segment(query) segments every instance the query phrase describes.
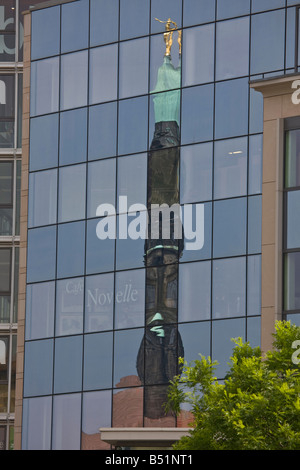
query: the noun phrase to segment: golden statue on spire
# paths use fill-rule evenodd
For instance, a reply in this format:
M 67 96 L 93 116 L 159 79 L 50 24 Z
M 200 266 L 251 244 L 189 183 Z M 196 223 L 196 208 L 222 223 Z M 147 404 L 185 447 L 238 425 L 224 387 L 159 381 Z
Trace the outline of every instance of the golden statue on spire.
M 181 35 L 182 31 L 177 29 L 177 24 L 169 18 L 167 21 L 163 21 L 156 18 L 155 19 L 155 20 L 166 24 L 165 28 L 164 39 L 166 45 L 166 49 L 165 56 L 170 56 L 171 54 L 171 49 L 173 42 L 173 35 L 174 31 L 178 30 L 178 37 L 179 50 L 179 54 L 181 54 Z

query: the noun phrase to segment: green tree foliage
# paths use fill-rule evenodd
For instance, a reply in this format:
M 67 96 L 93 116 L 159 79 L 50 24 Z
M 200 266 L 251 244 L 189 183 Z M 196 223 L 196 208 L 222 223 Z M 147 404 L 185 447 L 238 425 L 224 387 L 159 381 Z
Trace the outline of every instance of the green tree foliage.
M 263 355 L 260 348 L 253 348 L 239 338 L 233 340 L 235 344 L 229 366 L 229 371 L 224 381 L 219 382 L 214 375 L 217 363 L 203 356 L 189 364 L 181 359 L 182 374 L 176 377 L 170 384 L 167 408 L 179 413 L 183 403 L 188 403 L 194 416 L 193 429 L 188 436 L 183 438 L 173 446 L 176 450 L 300 450 L 300 328 L 288 322 L 276 322 L 273 349 Z

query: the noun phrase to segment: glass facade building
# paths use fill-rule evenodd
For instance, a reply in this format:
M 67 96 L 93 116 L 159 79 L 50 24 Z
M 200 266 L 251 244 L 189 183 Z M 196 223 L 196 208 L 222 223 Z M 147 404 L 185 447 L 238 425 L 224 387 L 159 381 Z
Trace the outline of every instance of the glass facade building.
M 255 346 L 260 344 L 261 330 L 262 193 L 263 143 L 263 96 L 248 84 L 252 81 L 295 73 L 297 2 L 290 0 L 79 0 L 70 2 L 54 2 L 45 8 L 36 8 L 30 13 L 31 28 L 30 87 L 26 288 L 26 304 L 22 422 L 22 449 L 108 449 L 111 445 L 101 440 L 99 428 L 158 428 L 186 427 L 191 419 L 187 409 L 176 418 L 164 412 L 168 383 L 179 371 L 178 356 L 190 361 L 202 354 L 218 361 L 217 375 L 220 380 L 225 377 L 232 348 L 231 337 L 241 337 Z M 299 261 L 299 226 L 292 216 L 286 239 L 286 273 L 295 278 Z M 163 220 L 149 215 L 151 207 L 162 204 L 179 208 L 183 222 L 182 238 L 176 236 L 178 213 L 172 212 L 170 232 L 164 237 Z M 287 214 L 300 206 L 291 156 L 291 179 L 287 176 Z M 294 314 L 299 310 L 296 282 L 287 281 L 285 313 Z M 292 152 L 299 140 L 299 131 L 287 135 L 287 148 Z

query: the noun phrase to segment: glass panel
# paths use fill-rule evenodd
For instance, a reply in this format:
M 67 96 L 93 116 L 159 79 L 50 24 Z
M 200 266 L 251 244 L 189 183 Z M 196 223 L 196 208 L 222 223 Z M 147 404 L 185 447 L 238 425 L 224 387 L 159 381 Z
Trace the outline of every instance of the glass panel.
M 6 435 L 7 431 L 6 426 L 0 426 L 0 450 L 6 450 Z
M 61 113 L 60 118 L 60 148 L 59 161 L 60 165 L 64 165 L 69 164 L 82 162 L 86 160 L 87 148 L 87 107 L 73 111 L 69 111 Z
M 1 208 L 0 206 L 0 236 L 12 235 L 12 232 L 13 216 L 13 212 L 12 208 Z
M 300 130 L 297 129 L 286 132 L 286 137 L 285 160 L 285 187 L 289 187 L 300 186 Z
M 200 322 L 196 323 L 183 324 L 179 325 L 179 333 L 181 336 L 184 348 L 184 358 L 188 363 L 195 360 L 199 359 L 199 354 L 203 355 L 206 357 L 210 356 L 210 331 L 211 329 L 210 322 Z
M 289 315 L 286 315 L 286 320 L 291 322 L 291 323 L 295 325 L 300 326 L 300 314 L 293 314 Z
M 7 120 L 5 121 L 0 121 L 0 148 L 13 148 L 14 146 L 14 121 L 12 120 Z
M 98 224 L 102 224 L 101 220 L 108 224 L 108 227 L 111 223 L 115 229 L 116 222 L 115 217 L 111 216 L 107 219 L 101 219 L 91 220 L 87 221 L 87 234 L 86 257 L 86 274 L 93 274 L 111 271 L 114 269 L 115 243 L 115 239 L 105 238 L 107 239 L 99 239 L 96 232 Z
M 240 19 L 228 21 L 224 21 L 217 23 L 216 68 L 216 79 L 219 80 L 243 76 L 248 74 L 249 64 L 249 18 L 240 18 Z
M 179 286 L 178 319 L 179 323 L 180 322 L 210 319 L 211 311 L 211 262 L 202 262 L 198 263 L 193 263 L 181 264 L 179 267 Z
M 22 127 L 23 107 L 23 73 L 19 73 L 18 76 L 18 87 L 17 108 L 17 148 L 21 148 L 22 146 Z
M 261 256 L 249 256 L 247 266 L 247 315 L 260 315 L 261 311 Z
M 83 387 L 84 390 L 92 390 L 108 388 L 112 388 L 112 367 L 113 333 L 99 333 L 95 334 L 84 335 L 84 364 Z
M 11 75 L 0 75 L 0 114 L 1 118 L 12 118 L 15 114 L 15 76 Z
M 0 251 L 0 284 L 0 292 L 3 293 L 9 293 L 10 291 L 10 287 L 11 265 L 11 249 L 9 248 L 1 248 Z
M 30 171 L 39 170 L 58 166 L 58 132 L 59 128 L 58 121 L 58 114 L 52 114 L 54 115 L 45 116 L 33 119 L 30 122 Z
M 180 167 L 180 202 L 183 204 L 187 203 L 204 201 L 212 199 L 212 150 L 213 148 L 211 143 L 207 143 L 196 145 L 183 147 L 181 148 Z
M 88 68 L 88 51 L 83 51 L 61 56 L 61 78 L 60 101 L 60 109 L 64 110 L 65 109 L 74 108 L 87 105 Z
M 12 192 L 13 184 L 13 162 L 0 162 L 0 206 L 3 205 L 11 205 L 13 201 L 13 196 Z
M 181 26 L 182 0 L 165 0 L 162 2 L 159 0 L 151 0 L 151 33 L 155 33 L 164 31 L 165 25 L 155 20 L 156 18 L 162 21 L 166 21 L 169 18 L 176 23 L 178 27 L 182 27 Z
M 83 354 L 82 336 L 75 336 L 73 337 L 57 338 L 55 342 L 54 383 L 54 393 L 59 393 L 72 392 L 81 390 L 82 382 L 82 352 Z
M 15 205 L 16 209 L 15 222 L 15 235 L 19 235 L 20 233 L 20 211 L 21 191 L 21 161 L 17 159 L 16 164 L 16 201 Z
M 215 128 L 216 138 L 224 138 L 248 134 L 248 79 L 238 79 L 217 83 L 216 86 L 216 101 Z
M 150 50 L 150 91 L 164 91 L 179 88 L 181 81 L 181 57 L 179 57 L 178 32 L 175 32 L 172 37 L 173 41 L 171 51 L 171 56 L 165 58 L 166 49 L 166 45 L 163 34 L 158 34 L 151 37 Z
M 53 340 L 45 340 L 41 341 L 25 342 L 25 354 L 24 377 L 24 397 L 42 395 L 48 395 L 52 393 L 52 383 L 53 361 Z
M 218 361 L 219 364 L 216 371 L 218 378 L 223 378 L 228 371 L 229 367 L 228 363 L 232 354 L 232 351 L 234 347 L 234 344 L 231 340 L 231 338 L 241 337 L 245 341 L 245 319 L 235 319 L 231 320 L 214 321 L 212 324 L 212 359 Z
M 112 274 L 104 274 L 96 276 L 90 276 L 86 277 L 85 306 L 85 332 L 92 332 L 113 329 L 114 296 L 114 275 Z
M 183 26 L 187 26 L 214 21 L 215 17 L 215 0 L 184 0 L 183 5 Z
M 28 219 L 28 226 L 31 227 L 52 224 L 56 223 L 57 201 L 57 170 L 50 170 L 48 171 L 43 171 L 35 173 L 31 173 L 29 176 L 29 196 Z
M 214 165 L 214 197 L 215 199 L 232 197 L 245 195 L 247 192 L 247 176 L 248 154 L 248 145 L 247 138 L 240 138 L 215 142 Z
M 117 146 L 116 142 L 117 136 L 117 102 L 109 103 L 98 106 L 89 107 L 89 129 L 88 152 L 88 156 L 89 160 L 99 159 L 116 155 L 117 151 Z
M 115 296 L 115 329 L 126 328 L 130 328 L 144 325 L 145 315 L 145 270 L 133 270 L 131 271 L 127 271 L 116 273 Z
M 284 63 L 285 28 L 285 10 L 281 10 L 262 14 L 254 15 L 253 14 L 251 28 L 252 28 L 251 39 L 251 74 L 257 74 L 284 69 Z
M 58 234 L 57 277 L 68 277 L 79 276 L 84 273 L 84 262 L 85 256 L 84 252 L 85 248 L 85 222 L 76 222 L 59 225 L 58 228 Z
M 118 212 L 122 209 L 119 204 L 120 200 L 119 199 L 121 195 L 127 198 L 127 208 L 130 213 L 130 206 L 134 204 L 142 204 L 146 207 L 147 179 L 147 154 L 142 154 L 118 158 L 118 201 L 117 199 L 118 206 Z
M 104 47 L 92 49 L 90 51 L 90 66 L 89 89 L 89 103 L 92 104 L 110 101 L 117 99 L 117 88 L 118 66 L 118 49 L 117 45 L 110 45 Z
M 17 247 L 15 247 L 14 268 L 14 282 L 13 303 L 13 317 L 12 319 L 13 323 L 17 323 L 18 319 L 18 295 L 19 275 L 19 253 L 20 249 Z
M 59 101 L 59 60 L 58 56 L 53 58 L 32 62 L 31 67 L 30 108 L 31 116 L 34 116 L 58 111 Z
M 212 203 L 201 204 L 185 205 L 182 209 L 182 219 L 184 234 L 184 247 L 183 252 L 179 256 L 180 261 L 184 262 L 188 261 L 209 259 L 212 255 L 211 251 L 212 239 Z
M 102 204 L 111 204 L 115 206 L 116 171 L 116 158 L 94 162 L 88 164 L 88 189 L 87 191 L 88 217 L 96 217 L 98 206 Z
M 214 80 L 214 35 L 215 37 L 214 25 L 206 25 L 195 28 L 191 28 L 184 30 L 183 39 L 183 86 L 186 86 L 210 82 Z
M 41 283 L 29 285 L 27 286 L 26 301 L 26 340 L 50 337 L 54 335 L 54 310 L 55 288 L 55 282 L 48 282 L 46 283 Z
M 286 193 L 286 215 L 287 219 L 286 230 L 286 249 L 299 248 L 300 246 L 300 223 L 299 219 L 300 207 L 300 191 L 290 191 Z
M 164 410 L 164 405 L 167 401 L 169 386 L 167 385 L 152 385 L 144 387 L 144 426 L 147 427 L 166 427 L 164 426 L 174 427 L 176 426 L 175 417 L 170 410 L 167 414 Z
M 85 206 L 86 184 L 86 164 L 81 165 L 77 165 L 60 168 L 59 173 L 59 178 L 58 219 L 60 222 L 64 222 L 79 219 L 83 219 L 85 216 Z
M 55 396 L 53 400 L 53 418 L 52 441 L 52 450 L 80 450 L 81 422 L 81 394 L 72 394 L 70 395 Z
M 146 35 L 149 33 L 149 22 L 150 4 L 150 0 L 128 0 L 125 2 L 120 2 L 120 40 L 124 39 Z
M 203 85 L 203 86 L 184 89 L 182 92 L 182 119 L 181 136 L 182 144 L 211 140 L 213 136 L 213 99 L 214 89 L 212 85 Z
M 254 196 L 248 198 L 248 254 L 261 253 L 261 246 L 262 240 L 261 242 L 262 230 L 262 196 Z
M 248 194 L 257 194 L 262 192 L 262 156 L 263 142 L 263 138 L 262 133 L 261 135 L 249 136 L 249 165 L 248 188 Z
M 108 3 L 107 0 L 91 0 L 90 5 L 90 46 L 100 45 L 101 44 L 113 42 L 118 40 L 119 12 L 119 0 L 110 0 Z
M 261 346 L 261 317 L 251 317 L 247 319 L 247 340 L 250 344 L 251 347 Z
M 57 280 L 56 289 L 56 319 L 55 324 L 57 336 L 62 335 L 69 335 L 82 333 L 83 329 L 83 309 L 84 287 L 84 278 L 74 278 L 58 281 Z
M 31 17 L 31 59 L 33 60 L 59 54 L 60 50 L 60 6 L 55 6 L 55 7 L 43 9 L 32 12 Z
M 118 151 L 119 155 L 123 154 L 136 153 L 144 151 L 147 149 L 148 126 L 148 101 L 147 97 L 140 97 L 127 100 L 120 101 L 119 106 L 119 116 Z
M 249 125 L 249 129 L 250 133 L 256 133 L 263 132 L 263 95 L 259 92 L 253 89 L 250 89 L 250 106 Z
M 28 230 L 28 248 L 27 271 L 27 282 L 31 282 L 44 281 L 54 279 L 55 275 L 56 257 L 56 227 L 54 226 Z
M 222 19 L 232 17 L 239 16 L 250 13 L 250 0 L 218 0 L 217 9 L 217 19 Z
M 300 281 L 299 283 L 300 275 L 300 252 L 286 254 L 284 258 L 284 310 L 300 310 Z
M 0 30 L 14 31 L 15 29 L 15 5 L 16 1 L 14 0 L 2 0 L 2 5 L 0 8 Z
M 252 0 L 252 13 L 253 13 L 266 10 L 271 10 L 276 8 L 280 8 L 285 6 L 285 0 Z
M 41 398 L 37 398 L 25 399 L 23 402 L 23 411 L 22 434 L 22 450 L 50 450 L 51 442 L 51 425 L 52 403 L 52 397 L 43 397 Z
M 143 337 L 144 329 L 134 329 L 132 330 L 116 331 L 114 339 L 114 386 L 118 388 L 126 387 L 136 385 L 140 385 L 140 380 L 137 373 L 137 358 L 139 350 Z
M 81 49 L 88 47 L 89 21 L 89 0 L 82 0 L 79 2 L 73 2 L 62 6 L 61 37 L 61 52 L 68 52 Z
M 246 308 L 245 302 L 246 296 L 246 259 L 242 257 L 240 258 L 235 258 L 213 261 L 213 285 L 212 314 L 213 318 L 219 318 L 240 316 L 244 316 Z
M 112 427 L 118 427 L 122 428 L 127 427 L 143 427 L 144 423 L 143 414 L 143 410 L 144 392 L 142 387 L 133 387 L 135 388 L 119 389 L 113 391 L 113 399 L 112 422 Z M 124 403 L 126 403 L 126 410 L 124 410 Z
M 229 200 L 219 201 L 214 204 L 214 236 L 213 251 L 214 257 L 218 257 L 240 255 L 246 253 L 246 233 L 247 211 L 247 198 L 238 198 Z
M 148 90 L 149 41 L 148 37 L 140 39 L 128 41 L 120 43 L 120 48 L 119 53 L 120 57 L 119 62 L 119 97 L 122 98 L 146 94 Z
M 101 435 L 98 430 L 103 427 L 111 427 L 111 413 L 112 403 L 111 391 L 103 391 L 99 392 L 91 392 L 83 394 L 83 403 L 82 426 L 82 437 L 81 450 L 110 450 L 110 445 L 100 440 Z
M 116 270 L 144 267 L 145 241 L 145 234 L 147 230 L 147 211 L 141 211 L 136 214 L 132 212 L 128 214 L 120 215 L 117 219 L 117 229 L 116 252 Z M 118 236 L 120 232 L 122 236 Z M 124 238 L 122 237 L 124 232 Z M 140 238 L 134 238 L 138 236 Z

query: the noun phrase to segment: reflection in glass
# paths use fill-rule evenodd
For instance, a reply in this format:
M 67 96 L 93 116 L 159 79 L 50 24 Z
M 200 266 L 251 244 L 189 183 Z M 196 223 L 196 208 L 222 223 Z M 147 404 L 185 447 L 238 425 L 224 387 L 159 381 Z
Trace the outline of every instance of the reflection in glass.
M 27 282 L 35 282 L 53 279 L 55 278 L 56 252 L 56 227 L 54 226 L 32 229 L 28 231 L 27 269 Z
M 219 318 L 241 316 L 245 316 L 246 280 L 246 262 L 244 257 L 239 257 L 213 261 L 213 295 L 212 314 L 213 318 Z
M 211 200 L 212 196 L 212 143 L 205 143 L 203 144 L 181 147 L 180 178 L 180 200 L 181 204 L 197 202 Z
M 117 105 L 116 101 L 111 103 L 107 103 L 97 106 L 93 106 L 89 108 L 89 119 L 88 142 L 88 156 L 89 160 L 99 159 L 116 155 L 117 147 L 116 141 L 117 139 Z
M 182 27 L 181 26 L 182 0 L 165 0 L 162 2 L 159 0 L 151 0 L 151 34 L 164 31 L 165 27 L 164 23 L 160 23 L 159 21 L 156 21 L 156 18 L 162 21 L 167 21 L 169 17 L 176 23 L 178 28 Z
M 28 218 L 28 227 L 47 225 L 56 223 L 57 201 L 57 170 L 49 170 L 47 171 L 42 171 L 35 173 L 30 173 L 29 178 L 29 195 Z
M 124 195 L 127 199 L 127 206 L 129 211 L 130 206 L 136 204 L 141 204 L 146 205 L 146 194 L 147 190 L 146 186 L 147 162 L 147 154 L 139 154 L 123 157 L 118 159 L 118 167 L 117 171 L 118 177 L 118 190 L 117 194 L 118 196 L 117 201 L 119 205 L 119 197 Z M 118 212 L 121 209 L 118 204 Z
M 187 26 L 214 21 L 215 17 L 215 0 L 184 0 L 183 5 L 183 26 Z
M 120 39 L 127 39 L 133 37 L 143 36 L 149 34 L 149 20 L 150 0 L 128 0 L 125 2 L 120 2 Z
M 82 336 L 69 336 L 71 337 L 57 338 L 55 341 L 54 370 L 54 393 L 58 393 L 73 392 L 81 390 L 82 382 L 82 352 L 83 354 Z
M 30 99 L 30 110 L 31 116 L 33 116 L 50 113 L 58 111 L 59 101 L 59 60 L 58 56 L 53 58 L 36 61 L 31 63 L 31 76 Z
M 203 355 L 206 357 L 210 356 L 210 337 L 211 323 L 207 321 L 203 322 L 180 324 L 178 328 L 184 344 L 185 345 L 184 358 L 188 363 L 195 360 L 199 358 L 199 354 Z
M 0 91 L 1 95 L 0 108 L 0 114 L 1 118 L 13 118 L 15 114 L 15 75 L 1 74 L 0 77 Z
M 192 263 L 185 264 L 185 262 L 179 266 L 179 281 L 178 318 L 178 322 L 194 321 L 210 319 L 211 311 L 211 261 L 206 262 Z
M 0 260 L 1 266 L 0 281 L 0 292 L 3 293 L 9 293 L 10 291 L 10 287 L 11 265 L 11 248 L 1 248 L 0 251 Z
M 280 8 L 285 6 L 285 0 L 252 0 L 252 13 L 253 13 L 266 10 L 271 10 L 276 8 Z
M 248 153 L 247 138 L 240 138 L 215 142 L 214 165 L 214 197 L 215 199 L 232 197 L 246 195 L 247 191 L 247 175 Z
M 249 126 L 249 132 L 252 134 L 256 133 L 263 132 L 263 95 L 259 92 L 251 88 L 250 91 L 250 100 L 249 107 L 250 105 Z
M 187 86 L 210 82 L 214 80 L 214 25 L 207 25 L 184 30 L 183 39 L 183 86 Z
M 84 257 L 85 237 L 85 222 L 75 222 L 58 225 L 57 267 L 57 277 L 68 277 L 79 276 L 84 273 L 84 263 L 85 255 Z
M 43 283 L 31 284 L 27 285 L 26 298 L 26 340 L 50 337 L 54 335 L 54 316 L 55 282 L 47 282 Z M 40 315 L 42 311 L 44 315 Z
M 143 427 L 144 425 L 143 415 L 144 401 L 144 391 L 143 387 L 133 387 L 131 388 L 117 389 L 113 391 L 113 398 L 112 421 L 112 426 L 121 428 L 128 427 Z M 124 408 L 124 403 L 126 403 L 126 408 Z
M 248 190 L 248 194 L 258 194 L 262 192 L 262 159 L 263 139 L 262 134 L 259 135 L 249 136 L 249 161 Z
M 261 251 L 262 222 L 262 196 L 254 196 L 248 198 L 248 254 L 260 253 Z
M 60 7 L 58 6 L 43 9 L 32 12 L 31 17 L 31 59 L 33 60 L 51 56 L 59 54 L 60 50 Z
M 86 160 L 87 136 L 87 108 L 83 108 L 72 111 L 67 111 L 60 114 L 60 137 L 59 160 L 60 165 L 64 165 L 69 164 L 82 162 Z
M 239 16 L 250 13 L 250 0 L 218 0 L 217 9 L 217 19 L 222 19 L 232 17 Z
M 76 53 L 66 54 L 61 56 L 60 99 L 60 109 L 63 110 L 87 105 L 87 96 L 88 74 L 88 52 L 86 51 L 74 52 Z
M 300 130 L 298 129 L 288 131 L 285 135 L 286 136 L 285 145 L 285 187 L 289 188 L 291 187 L 300 186 Z
M 68 395 L 53 396 L 53 415 L 52 438 L 52 450 L 80 450 L 81 408 L 81 394 L 72 394 Z
M 44 395 L 50 395 L 52 391 L 53 354 L 53 340 L 49 340 L 26 342 L 25 347 L 24 381 L 24 397 Z
M 115 44 L 93 49 L 90 50 L 90 57 L 89 88 L 89 104 L 94 104 L 114 100 L 117 98 L 118 55 L 118 48 Z
M 114 292 L 114 275 L 110 273 L 96 276 L 90 276 L 86 277 L 85 288 L 85 332 L 92 332 L 113 329 Z
M 181 139 L 182 144 L 194 143 L 204 141 L 212 140 L 213 134 L 213 99 L 214 89 L 213 85 L 201 85 L 203 86 L 187 88 L 182 90 L 182 116 Z
M 230 339 L 240 337 L 245 341 L 245 319 L 234 319 L 232 320 L 222 320 L 212 322 L 212 360 L 216 360 L 219 364 L 216 371 L 217 375 L 217 378 L 224 378 L 224 377 L 228 371 L 229 367 L 228 363 L 232 354 L 232 351 L 234 347 L 234 343 Z
M 110 0 L 108 3 L 107 0 L 90 0 L 90 46 L 94 46 L 103 44 L 113 42 L 118 40 L 119 12 L 119 0 Z
M 92 219 L 87 221 L 87 231 L 86 254 L 86 274 L 93 274 L 106 272 L 114 270 L 115 256 L 115 240 L 108 238 L 101 240 L 97 237 L 96 232 L 97 225 L 102 219 Z M 113 223 L 115 225 L 115 219 L 112 215 Z
M 247 263 L 247 315 L 260 315 L 261 311 L 261 255 L 255 256 L 249 256 Z
M 118 155 L 142 152 L 146 150 L 147 146 L 148 128 L 147 124 L 148 108 L 148 97 L 140 97 L 119 101 L 118 144 Z M 141 119 L 141 115 L 146 118 Z
M 104 204 L 110 204 L 115 205 L 116 168 L 116 159 L 109 159 L 93 162 L 88 164 L 88 189 L 87 191 L 88 217 L 96 217 L 96 212 L 99 205 Z
M 142 329 L 133 329 L 129 330 L 123 330 L 115 331 L 114 342 L 114 387 L 121 388 L 131 386 L 137 386 L 141 384 L 140 380 L 137 374 L 137 369 L 136 365 L 137 359 L 137 352 L 143 336 L 144 330 Z
M 115 296 L 115 329 L 130 328 L 144 325 L 145 311 L 145 270 L 133 270 L 116 273 Z
M 79 2 L 74 2 L 62 5 L 61 31 L 62 35 L 61 40 L 61 52 L 68 52 L 81 49 L 88 47 L 89 10 L 89 0 L 82 0 Z
M 58 135 L 59 131 L 58 118 L 58 114 L 54 114 L 35 118 L 30 120 L 30 171 L 34 171 L 58 166 Z
M 212 255 L 211 251 L 212 243 L 212 203 L 206 203 L 202 204 L 195 204 L 185 205 L 182 209 L 182 221 L 184 229 L 184 244 L 185 248 L 180 259 L 181 262 L 201 260 L 209 259 Z M 204 216 L 202 219 L 201 215 L 201 206 L 203 206 Z M 202 239 L 204 234 L 204 240 Z M 188 245 L 190 249 L 187 249 Z
M 166 49 L 165 36 L 162 34 L 153 35 L 150 39 L 150 91 L 155 90 L 156 86 L 158 83 L 158 76 L 160 75 L 162 80 L 163 77 L 165 82 L 161 91 L 166 91 L 180 87 L 181 79 L 180 75 L 176 69 L 180 66 L 181 58 L 179 51 L 180 46 L 179 41 L 178 32 L 174 32 L 171 38 L 172 42 L 172 57 L 170 61 L 170 56 L 166 56 L 162 64 L 162 57 L 164 56 Z M 168 70 L 168 74 L 164 73 Z M 175 72 L 173 69 L 175 66 Z
M 255 346 L 261 347 L 261 318 L 262 317 L 258 316 L 257 317 L 253 317 L 247 318 L 247 341 L 250 343 L 251 347 L 257 347 Z
M 14 147 L 14 121 L 12 117 L 10 120 L 0 121 L 0 148 L 10 148 Z
M 22 434 L 22 449 L 27 450 L 50 450 L 51 446 L 51 425 L 52 403 L 52 397 L 40 397 L 38 398 L 25 399 L 23 402 L 23 411 Z
M 112 403 L 111 391 L 101 391 L 99 392 L 89 392 L 83 394 L 82 415 L 82 427 L 81 450 L 99 450 L 110 449 L 110 445 L 100 440 L 101 435 L 98 429 L 105 427 L 111 427 L 111 413 Z
M 64 222 L 79 219 L 83 219 L 85 216 L 85 206 L 86 184 L 86 164 L 81 165 L 74 165 L 60 168 L 59 175 L 58 218 L 59 222 Z
M 300 275 L 300 252 L 295 252 L 286 254 L 284 258 L 284 310 L 300 310 L 300 281 L 299 283 Z
M 119 97 L 122 98 L 146 94 L 148 90 L 148 69 L 149 61 L 148 57 L 149 53 L 149 38 L 143 38 L 141 39 L 127 41 L 120 43 L 119 56 Z
M 83 329 L 83 308 L 84 286 L 84 282 L 83 278 L 72 278 L 74 279 L 69 279 L 57 281 L 56 286 L 56 319 L 55 323 L 56 331 L 56 336 L 76 334 L 81 333 Z
M 216 79 L 219 80 L 243 76 L 248 75 L 249 61 L 249 17 L 234 20 L 224 21 L 217 23 L 216 56 Z
M 112 388 L 112 361 L 113 339 L 113 333 L 97 333 L 93 334 L 85 335 L 84 340 L 84 363 L 83 386 L 83 390 L 92 390 L 108 388 Z
M 300 191 L 290 191 L 286 193 L 286 216 L 287 220 L 286 227 L 286 249 L 299 248 L 300 246 L 300 224 L 298 215 L 300 211 Z

